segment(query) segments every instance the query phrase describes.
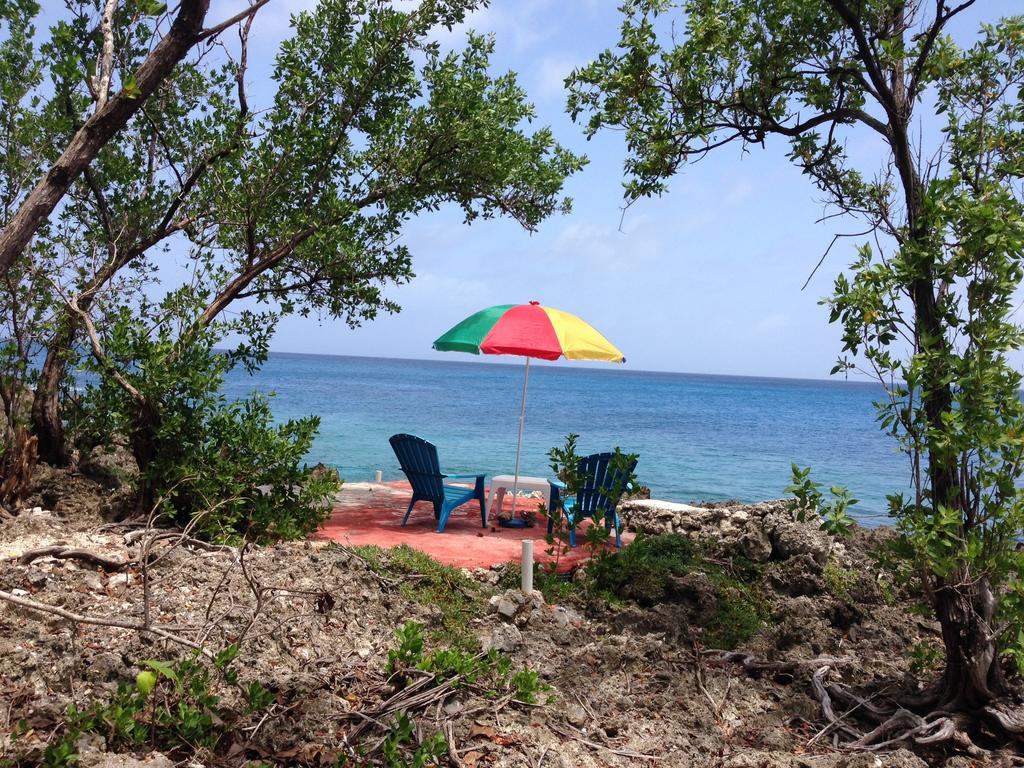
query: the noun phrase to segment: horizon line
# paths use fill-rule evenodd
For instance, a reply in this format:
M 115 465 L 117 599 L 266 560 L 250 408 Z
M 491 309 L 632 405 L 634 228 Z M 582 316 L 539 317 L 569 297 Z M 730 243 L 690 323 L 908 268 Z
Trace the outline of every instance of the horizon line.
M 572 363 L 584 363 L 584 366 L 568 366 L 556 365 L 556 361 L 534 359 L 535 363 L 544 369 L 563 367 L 567 370 L 576 370 L 601 371 L 609 373 L 618 373 L 625 372 L 658 375 L 770 380 L 792 382 L 807 382 L 846 385 L 862 385 L 883 386 L 876 380 L 870 379 L 791 377 L 756 374 L 729 374 L 685 371 L 626 368 L 621 364 L 614 366 L 601 366 L 585 363 L 589 361 L 566 361 Z M 492 359 L 498 357 L 518 357 L 514 355 L 468 355 L 466 360 L 452 360 L 435 357 L 414 357 L 331 353 L 319 352 L 302 352 L 270 349 L 269 355 L 303 356 L 312 357 L 419 362 L 462 365 L 479 364 L 521 368 L 521 364 L 509 361 Z

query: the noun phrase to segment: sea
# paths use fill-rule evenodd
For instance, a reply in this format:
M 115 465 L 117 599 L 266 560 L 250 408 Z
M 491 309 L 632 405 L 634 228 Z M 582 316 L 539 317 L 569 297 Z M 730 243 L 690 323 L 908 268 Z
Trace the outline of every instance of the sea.
M 705 375 L 638 371 L 623 367 L 582 367 L 566 363 L 530 366 L 520 466 L 522 475 L 551 476 L 547 452 L 576 432 L 580 455 L 615 449 L 639 454 L 638 479 L 658 499 L 682 502 L 729 500 L 748 502 L 781 498 L 791 478 L 791 463 L 810 467 L 826 493 L 831 485 L 846 485 L 859 501 L 850 512 L 868 526 L 887 522 L 885 496 L 909 490 L 909 463 L 891 438 L 880 432 L 873 403 L 884 394 L 880 386 L 872 383 Z M 274 353 L 257 374 L 234 370 L 225 382 L 228 397 L 243 397 L 257 391 L 270 395 L 275 419 L 281 421 L 315 414 L 321 418 L 320 431 L 307 460 L 337 466 L 346 481 L 369 481 L 379 469 L 386 481 L 403 477 L 387 439 L 394 433 L 413 433 L 436 444 L 444 471 L 513 473 L 525 365 L 469 361 L 436 361 Z

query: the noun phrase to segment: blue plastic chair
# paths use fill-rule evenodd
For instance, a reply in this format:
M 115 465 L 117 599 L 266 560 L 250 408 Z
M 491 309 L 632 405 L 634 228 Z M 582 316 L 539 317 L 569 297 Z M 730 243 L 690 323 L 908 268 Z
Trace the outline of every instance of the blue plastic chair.
M 602 514 L 606 529 L 610 531 L 613 524 L 615 529 L 616 547 L 621 548 L 621 523 L 617 510 L 617 505 L 625 488 L 621 487 L 618 494 L 602 494 L 602 488 L 609 492 L 618 485 L 624 486 L 625 475 L 632 474 L 637 464 L 635 458 L 624 471 L 612 472 L 609 466 L 614 453 L 606 452 L 588 456 L 581 459 L 578 465 L 579 474 L 586 479 L 584 485 L 575 496 L 563 497 L 564 484 L 557 480 L 552 480 L 552 512 L 549 516 L 547 530 L 550 535 L 553 531 L 555 510 L 560 507 L 564 512 L 569 528 L 569 547 L 576 547 L 576 532 L 573 522 L 588 517 L 594 520 L 598 512 Z
M 457 507 L 474 499 L 479 501 L 483 528 L 487 528 L 484 490 L 485 474 L 445 474 L 441 472 L 436 445 L 411 434 L 395 434 L 389 441 L 412 488 L 412 499 L 402 522 L 404 528 L 416 502 L 423 500 L 432 502 L 438 523 L 437 532 L 443 532 L 451 512 Z M 469 488 L 444 484 L 444 478 L 475 478 L 475 488 Z

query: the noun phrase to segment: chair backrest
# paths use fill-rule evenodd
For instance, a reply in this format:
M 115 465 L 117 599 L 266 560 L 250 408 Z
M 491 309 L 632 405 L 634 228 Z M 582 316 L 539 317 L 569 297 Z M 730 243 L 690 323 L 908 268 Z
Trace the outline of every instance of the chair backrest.
M 615 510 L 624 489 L 626 476 L 635 470 L 637 463 L 635 459 L 630 462 L 625 471 L 612 471 L 610 464 L 614 453 L 606 452 L 588 456 L 581 459 L 578 466 L 580 474 L 586 478 L 583 486 L 576 495 L 576 509 L 578 514 L 592 517 L 600 510 L 603 516 Z M 617 485 L 622 485 L 618 489 L 614 492 Z
M 389 440 L 403 471 L 407 477 L 415 494 L 424 499 L 442 499 L 444 494 L 437 450 L 436 446 L 426 440 L 410 434 L 395 434 Z

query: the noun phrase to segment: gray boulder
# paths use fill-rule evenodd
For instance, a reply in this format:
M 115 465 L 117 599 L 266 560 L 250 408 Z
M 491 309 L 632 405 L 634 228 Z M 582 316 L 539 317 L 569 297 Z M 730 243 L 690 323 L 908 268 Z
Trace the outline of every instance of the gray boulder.
M 120 444 L 109 448 L 100 446 L 94 448 L 85 453 L 79 461 L 78 469 L 81 474 L 100 483 L 109 489 L 114 490 L 120 488 L 127 483 L 133 482 L 138 475 L 138 467 L 134 458 L 128 449 Z

